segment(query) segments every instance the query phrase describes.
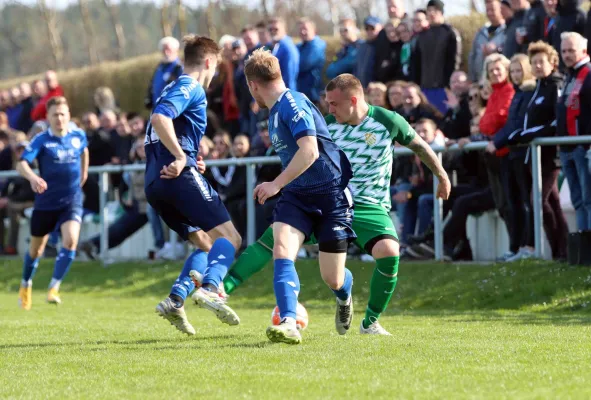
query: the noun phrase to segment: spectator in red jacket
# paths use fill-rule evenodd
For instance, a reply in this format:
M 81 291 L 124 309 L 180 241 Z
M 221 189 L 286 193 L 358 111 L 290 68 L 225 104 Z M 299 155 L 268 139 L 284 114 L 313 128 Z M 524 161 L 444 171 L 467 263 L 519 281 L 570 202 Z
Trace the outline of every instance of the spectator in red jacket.
M 47 86 L 47 94 L 43 97 L 40 100 L 36 105 L 31 112 L 31 117 L 33 121 L 44 120 L 46 117 L 46 104 L 49 99 L 56 96 L 64 96 L 63 90 L 59 83 L 56 72 L 49 69 L 45 74 L 45 79 Z
M 491 54 L 484 60 L 484 69 L 487 79 L 491 82 L 492 91 L 485 110 L 479 124 L 481 133 L 490 140 L 504 127 L 507 121 L 510 107 L 515 91 L 509 79 L 509 70 L 510 62 L 503 54 Z M 514 232 L 510 215 L 509 203 L 507 199 L 507 194 L 503 187 L 501 177 L 501 163 L 508 162 L 507 156 L 509 152 L 507 147 L 496 149 L 492 140 L 487 147 L 487 152 L 496 154 L 487 156 L 486 161 L 489 180 L 496 208 L 507 225 L 508 232 Z M 507 253 L 505 257 L 509 257 L 515 255 Z

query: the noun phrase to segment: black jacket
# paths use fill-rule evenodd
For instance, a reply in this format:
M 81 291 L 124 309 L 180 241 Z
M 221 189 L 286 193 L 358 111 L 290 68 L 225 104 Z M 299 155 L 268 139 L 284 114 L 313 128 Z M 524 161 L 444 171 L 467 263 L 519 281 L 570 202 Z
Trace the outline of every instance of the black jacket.
M 493 139 L 496 148 L 498 149 L 508 146 L 511 135 L 519 135 L 523 130 L 525 114 L 529 103 L 536 87 L 535 81 L 530 81 L 518 86 L 514 85 L 515 93 L 509 108 L 507 121 L 505 125 L 500 131 L 496 133 Z M 525 156 L 526 147 L 511 146 L 509 156 L 510 159 Z
M 524 129 L 518 136 L 518 142 L 527 143 L 538 137 L 547 137 L 556 135 L 556 108 L 559 92 L 562 88 L 563 78 L 560 74 L 556 73 L 545 78 L 536 80 L 536 88 L 528 104 L 524 120 Z M 546 168 L 559 168 L 560 164 L 557 158 L 557 148 L 554 146 L 543 146 L 541 156 L 542 166 Z
M 587 14 L 585 26 L 584 35 L 587 39 L 591 37 L 591 9 L 590 9 Z M 590 53 L 591 55 L 591 41 L 588 41 L 587 50 L 589 55 Z
M 591 135 L 591 66 L 589 58 L 587 57 L 572 68 L 568 70 L 562 95 L 559 99 L 556 107 L 557 127 L 557 136 Z M 561 150 L 570 151 L 578 146 L 561 146 Z
M 469 106 L 468 95 L 461 97 L 458 108 L 452 109 L 448 109 L 442 121 L 439 125 L 440 128 L 447 138 L 453 139 L 457 139 L 470 136 L 470 123 L 472 118 Z
M 531 5 L 530 9 L 526 11 L 525 16 L 524 23 L 527 33 L 525 44 L 526 47 L 529 44 L 537 41 L 544 40 L 545 34 L 545 19 L 547 14 L 543 6 L 543 2 L 540 0 L 535 0 Z
M 1 196 L 6 198 L 7 196 L 10 201 L 15 203 L 30 202 L 34 201 L 35 195 L 28 180 L 22 177 L 16 177 L 8 180 L 5 186 L 2 191 Z
M 555 26 L 551 34 L 551 43 L 560 56 L 561 34 L 565 32 L 576 32 L 582 35 L 585 33 L 586 17 L 585 13 L 580 8 L 581 0 L 561 0 L 557 6 L 558 15 L 555 19 Z M 561 57 L 559 57 L 560 61 L 560 70 L 563 71 L 565 67 Z
M 433 120 L 438 126 L 441 121 L 443 117 L 439 111 L 433 106 L 429 104 L 421 104 L 407 113 L 402 109 L 400 113 L 406 119 L 409 124 L 414 124 L 421 119 L 426 118 Z
M 379 51 L 377 45 L 378 40 L 376 39 L 375 61 L 374 68 L 374 76 L 377 81 L 386 83 L 390 81 L 402 79 L 400 60 L 400 54 L 402 46 L 402 42 L 389 42 L 386 37 L 387 44 L 382 44 Z M 383 29 L 380 33 L 385 32 Z
M 448 87 L 452 73 L 460 68 L 462 60 L 462 44 L 460 35 L 456 29 L 447 24 L 434 26 L 420 33 L 418 37 L 415 51 L 412 56 L 411 60 L 413 73 L 415 77 L 415 82 L 425 89 L 440 88 Z
M 516 40 L 516 32 L 518 28 L 523 27 L 525 22 L 526 22 L 525 17 L 527 10 L 520 10 L 515 12 L 513 17 L 510 21 L 506 23 L 506 28 L 505 32 L 506 38 L 505 44 L 502 52 L 506 57 L 510 59 L 514 55 L 518 53 L 524 53 L 524 46 L 518 44 Z

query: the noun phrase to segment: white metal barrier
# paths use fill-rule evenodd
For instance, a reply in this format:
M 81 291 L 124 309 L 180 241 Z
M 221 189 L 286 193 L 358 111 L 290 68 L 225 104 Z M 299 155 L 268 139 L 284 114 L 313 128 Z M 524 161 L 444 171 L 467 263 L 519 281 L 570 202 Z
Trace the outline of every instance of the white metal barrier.
M 543 220 L 541 190 L 541 165 L 540 150 L 541 146 L 583 144 L 591 144 L 591 136 L 577 136 L 575 137 L 553 137 L 536 139 L 529 145 L 531 154 L 533 183 L 532 193 L 533 199 L 535 247 L 535 256 L 541 259 L 544 255 L 543 234 Z M 246 166 L 247 170 L 246 178 L 247 230 L 247 243 L 252 244 L 256 240 L 255 217 L 255 201 L 250 194 L 254 191 L 256 180 L 256 165 L 281 163 L 279 157 L 256 157 L 207 161 L 207 167 L 220 166 Z M 99 200 L 100 208 L 101 258 L 104 259 L 108 250 L 108 219 L 107 198 L 109 187 L 109 174 L 115 173 L 144 171 L 145 166 L 141 164 L 133 164 L 129 165 L 110 165 L 89 167 L 89 174 L 99 174 L 99 180 L 100 196 Z M 434 215 L 435 251 L 437 260 L 443 260 L 442 199 L 437 199 L 434 203 Z M 461 150 L 456 144 L 447 148 L 440 146 L 432 148 L 441 157 L 441 152 L 455 152 L 484 150 L 488 142 L 482 141 L 467 144 Z M 6 178 L 19 176 L 16 171 L 0 171 L 0 178 Z M 395 156 L 413 154 L 412 150 L 405 148 L 396 148 Z M 436 194 L 438 182 L 434 178 L 433 183 L 433 193 Z

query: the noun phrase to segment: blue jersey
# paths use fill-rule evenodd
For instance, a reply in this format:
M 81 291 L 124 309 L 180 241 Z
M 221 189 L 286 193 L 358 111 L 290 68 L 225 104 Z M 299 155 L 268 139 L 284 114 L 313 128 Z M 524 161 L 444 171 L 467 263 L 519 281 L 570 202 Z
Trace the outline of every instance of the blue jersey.
M 183 75 L 164 88 L 154 107 L 152 114 L 162 114 L 172 119 L 176 136 L 180 145 L 187 157 L 187 167 L 196 167 L 196 157 L 198 153 L 199 143 L 205 132 L 207 120 L 206 110 L 207 104 L 205 91 L 198 81 L 187 75 Z M 172 162 L 176 159 L 161 142 L 155 130 L 148 124 L 146 134 L 146 186 L 159 178 L 162 167 Z
M 302 174 L 287 185 L 284 189 L 298 193 L 309 194 L 330 194 L 340 191 L 346 187 L 352 175 L 350 164 L 345 154 L 332 140 L 324 118 L 320 112 L 308 98 L 301 93 L 287 89 L 279 98 L 270 111 L 269 120 L 269 133 L 273 146 L 281 160 L 283 169 L 289 164 L 299 148 L 297 140 L 305 136 L 316 136 L 318 145 L 319 158 Z
M 69 128 L 67 135 L 63 137 L 55 136 L 49 129 L 36 135 L 23 152 L 21 159 L 31 163 L 37 158 L 40 177 L 46 181 L 47 189 L 43 194 L 36 194 L 34 208 L 38 210 L 56 210 L 73 205 L 81 205 L 82 201 L 81 180 L 81 156 L 88 144 L 85 132 L 79 129 Z

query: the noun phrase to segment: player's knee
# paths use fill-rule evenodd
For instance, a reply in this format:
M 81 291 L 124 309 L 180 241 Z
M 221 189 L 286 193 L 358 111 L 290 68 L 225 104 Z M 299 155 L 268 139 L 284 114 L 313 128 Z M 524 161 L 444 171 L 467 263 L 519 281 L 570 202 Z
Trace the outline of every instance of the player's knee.
M 44 250 L 44 247 L 31 247 L 29 250 L 29 254 L 32 259 L 34 259 L 41 258 L 43 254 Z
M 241 247 L 242 243 L 242 238 L 240 234 L 238 233 L 236 229 L 234 229 L 233 232 L 230 233 L 227 238 L 232 244 L 236 249 L 239 249 Z
M 343 286 L 344 282 L 344 278 L 340 278 L 337 276 L 330 275 L 332 276 L 323 276 L 324 281 L 330 289 L 337 290 L 341 288 Z
M 77 244 L 77 239 L 73 238 L 66 238 L 64 237 L 62 241 L 62 247 L 68 250 L 76 250 Z
M 280 241 L 276 241 L 274 244 L 273 249 L 273 258 L 276 259 L 289 259 L 289 250 L 288 246 L 284 243 Z
M 372 256 L 376 259 L 399 256 L 400 253 L 399 248 L 399 243 L 392 239 L 382 239 L 375 244 L 372 250 Z

